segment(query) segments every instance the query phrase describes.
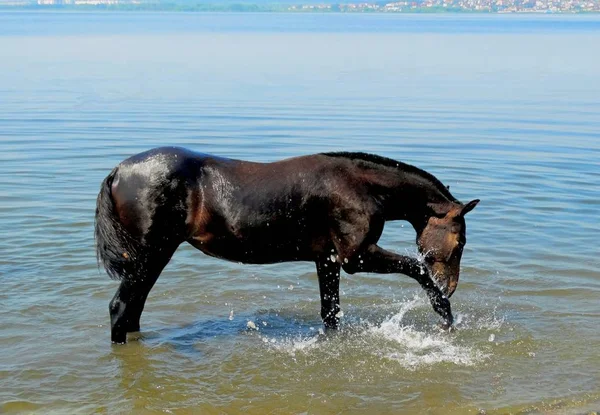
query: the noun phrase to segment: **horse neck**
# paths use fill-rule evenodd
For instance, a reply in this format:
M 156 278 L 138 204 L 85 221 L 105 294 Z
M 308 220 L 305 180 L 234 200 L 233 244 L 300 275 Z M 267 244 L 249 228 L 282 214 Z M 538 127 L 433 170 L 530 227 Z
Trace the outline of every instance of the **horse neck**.
M 386 220 L 406 220 L 410 222 L 418 233 L 422 230 L 428 219 L 433 215 L 445 214 L 456 204 L 441 192 L 437 185 L 416 173 L 408 172 L 398 169 L 397 171 L 389 170 L 379 176 L 376 186 L 383 204 Z

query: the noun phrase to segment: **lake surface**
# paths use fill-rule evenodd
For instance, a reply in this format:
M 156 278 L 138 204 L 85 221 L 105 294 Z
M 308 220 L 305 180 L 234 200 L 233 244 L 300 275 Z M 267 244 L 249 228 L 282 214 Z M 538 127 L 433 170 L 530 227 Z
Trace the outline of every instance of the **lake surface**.
M 0 413 L 405 414 L 525 413 L 578 414 L 600 410 L 600 263 L 598 247 L 600 220 L 600 16 L 575 16 L 66 13 L 2 12 L 0 22 Z M 118 285 L 96 266 L 93 236 L 95 200 L 101 181 L 119 161 L 135 153 L 161 145 L 178 145 L 224 156 L 264 161 L 323 151 L 351 150 L 372 152 L 416 165 L 438 176 L 460 200 L 483 200 L 468 217 L 468 241 L 462 261 L 461 281 L 452 300 L 458 330 L 449 334 L 438 331 L 436 316 L 416 283 L 401 275 L 342 275 L 343 327 L 337 335 L 322 336 L 315 267 L 309 262 L 248 267 L 209 258 L 187 245 L 181 246 L 151 293 L 142 319 L 142 333 L 124 346 L 111 346 L 107 305 Z M 381 244 L 395 252 L 415 254 L 414 232 L 408 223 L 388 223 Z

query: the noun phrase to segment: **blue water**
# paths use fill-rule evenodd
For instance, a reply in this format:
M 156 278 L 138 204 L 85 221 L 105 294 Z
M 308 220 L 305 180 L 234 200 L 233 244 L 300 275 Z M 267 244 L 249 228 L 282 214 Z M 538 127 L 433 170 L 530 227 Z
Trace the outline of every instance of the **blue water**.
M 277 13 L 228 13 L 224 19 L 222 13 L 158 13 L 150 12 L 128 13 L 85 13 L 85 18 L 80 18 L 81 12 L 4 12 L 0 17 L 0 34 L 13 36 L 86 35 L 99 34 L 103 35 L 157 34 L 190 33 L 307 33 L 396 33 L 413 34 L 417 33 L 462 34 L 506 34 L 510 33 L 527 34 L 537 33 L 554 34 L 588 33 L 600 30 L 600 22 L 595 15 L 486 15 L 456 14 L 451 16 L 424 14 L 347 14 L 309 13 L 305 15 Z
M 438 15 L 68 13 L 0 12 L 0 406 L 1 412 L 158 412 L 179 410 L 206 413 L 363 413 L 462 413 L 484 409 L 489 413 L 564 411 L 570 413 L 597 410 L 600 401 L 599 266 L 597 238 L 600 232 L 600 17 L 593 15 L 554 16 Z M 118 162 L 135 153 L 160 145 L 179 145 L 224 156 L 264 161 L 323 151 L 352 150 L 372 152 L 414 164 L 438 176 L 460 200 L 483 200 L 468 217 L 468 237 L 458 289 L 452 300 L 459 323 L 451 337 L 436 331 L 434 315 L 416 284 L 399 275 L 342 276 L 342 298 L 345 320 L 342 336 L 320 340 L 316 275 L 310 263 L 247 267 L 208 258 L 186 245 L 178 251 L 152 291 L 142 321 L 142 338 L 120 348 L 110 346 L 107 305 L 117 286 L 97 270 L 93 244 L 93 216 L 99 183 Z M 407 223 L 388 224 L 381 245 L 399 252 L 414 252 L 414 233 Z M 247 321 L 254 321 L 260 330 L 247 329 Z

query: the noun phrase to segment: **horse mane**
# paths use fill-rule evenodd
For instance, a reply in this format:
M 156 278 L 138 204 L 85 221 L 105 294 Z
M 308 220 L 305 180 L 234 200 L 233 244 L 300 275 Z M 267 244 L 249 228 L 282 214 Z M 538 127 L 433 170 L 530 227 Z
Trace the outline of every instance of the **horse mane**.
M 398 169 L 410 174 L 416 175 L 424 179 L 428 182 L 435 188 L 445 197 L 452 202 L 458 202 L 458 200 L 452 195 L 447 187 L 443 185 L 443 183 L 433 175 L 419 168 L 412 165 L 394 160 L 390 158 L 368 153 L 360 152 L 327 152 L 329 153 L 321 153 L 326 156 L 333 157 L 346 158 L 352 160 Z

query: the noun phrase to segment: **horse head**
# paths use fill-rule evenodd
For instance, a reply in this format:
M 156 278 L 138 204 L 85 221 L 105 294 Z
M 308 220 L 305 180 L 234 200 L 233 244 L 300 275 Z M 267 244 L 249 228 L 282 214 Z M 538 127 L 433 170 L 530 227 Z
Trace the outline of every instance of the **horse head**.
M 466 204 L 453 203 L 442 210 L 434 209 L 435 214 L 429 216 L 424 226 L 417 236 L 417 242 L 418 248 L 431 272 L 431 276 L 446 296 L 450 297 L 456 289 L 458 283 L 460 270 L 460 262 L 466 241 L 466 230 L 465 215 L 473 209 L 480 200 L 476 199 Z

